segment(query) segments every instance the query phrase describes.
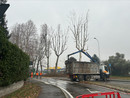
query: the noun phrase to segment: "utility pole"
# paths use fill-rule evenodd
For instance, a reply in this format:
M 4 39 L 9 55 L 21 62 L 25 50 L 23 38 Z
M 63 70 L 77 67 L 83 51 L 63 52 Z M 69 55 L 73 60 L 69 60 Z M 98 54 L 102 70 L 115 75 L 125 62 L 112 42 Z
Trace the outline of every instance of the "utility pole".
M 99 60 L 99 65 L 100 63 L 100 48 L 98 39 L 94 37 L 94 38 L 97 42 L 98 44 L 98 48 Z

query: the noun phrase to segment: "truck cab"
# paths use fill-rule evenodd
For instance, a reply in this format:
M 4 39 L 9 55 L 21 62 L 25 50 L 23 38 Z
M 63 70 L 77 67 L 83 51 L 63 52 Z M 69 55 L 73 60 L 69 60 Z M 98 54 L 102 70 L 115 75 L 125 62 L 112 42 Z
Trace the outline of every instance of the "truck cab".
M 99 66 L 100 72 L 100 79 L 103 79 L 105 81 L 109 78 L 110 74 L 109 69 L 107 65 L 102 64 Z

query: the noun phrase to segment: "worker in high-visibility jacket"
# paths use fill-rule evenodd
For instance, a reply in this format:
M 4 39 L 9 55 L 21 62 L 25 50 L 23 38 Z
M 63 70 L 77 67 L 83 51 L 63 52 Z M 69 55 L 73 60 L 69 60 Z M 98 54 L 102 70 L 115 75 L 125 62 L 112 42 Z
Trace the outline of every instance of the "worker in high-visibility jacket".
M 33 72 L 31 72 L 31 78 L 33 78 Z
M 40 73 L 40 80 L 42 76 L 42 73 Z
M 36 76 L 38 78 L 39 73 L 37 71 Z
M 40 74 L 37 72 L 36 75 L 37 76 Z
M 42 76 L 42 73 L 40 73 L 40 76 Z

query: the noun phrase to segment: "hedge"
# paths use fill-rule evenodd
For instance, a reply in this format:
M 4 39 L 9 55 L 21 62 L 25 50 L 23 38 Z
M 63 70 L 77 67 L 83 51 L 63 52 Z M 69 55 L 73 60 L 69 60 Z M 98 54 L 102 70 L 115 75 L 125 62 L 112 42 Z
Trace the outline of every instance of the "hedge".
M 22 80 L 26 80 L 28 78 L 29 64 L 29 56 L 26 54 L 20 49 L 15 45 L 9 42 L 6 38 L 3 31 L 5 30 L 1 29 L 1 27 L 0 26 L 0 86 L 6 86 L 18 81 Z

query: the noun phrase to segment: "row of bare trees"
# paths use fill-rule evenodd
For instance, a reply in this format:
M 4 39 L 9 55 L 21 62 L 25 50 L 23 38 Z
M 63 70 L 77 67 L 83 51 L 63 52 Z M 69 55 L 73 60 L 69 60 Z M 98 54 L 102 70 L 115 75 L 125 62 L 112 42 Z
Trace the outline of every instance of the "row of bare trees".
M 66 49 L 66 41 L 67 35 L 62 33 L 62 31 L 60 26 L 59 24 L 56 30 L 55 30 L 51 28 L 46 24 L 41 25 L 41 32 L 39 37 L 37 33 L 36 27 L 32 21 L 30 19 L 28 22 L 20 24 L 17 24 L 12 28 L 10 41 L 14 44 L 15 44 L 26 53 L 30 56 L 30 60 L 33 61 L 33 67 L 36 67 L 36 71 L 38 71 L 40 65 L 41 71 L 42 72 L 43 59 L 44 60 L 46 60 L 47 64 L 47 72 L 49 69 L 49 60 L 51 53 L 51 51 L 52 49 L 57 57 L 55 68 L 56 69 L 55 72 L 57 72 L 57 68 L 59 57 Z
M 10 41 L 15 44 L 30 56 L 30 60 L 33 61 L 33 66 L 36 67 L 36 71 L 38 71 L 39 65 L 40 65 L 42 71 L 43 60 L 45 61 L 46 59 L 47 71 L 49 70 L 49 59 L 51 54 L 51 50 L 53 50 L 57 58 L 56 59 L 55 68 L 55 72 L 57 72 L 57 68 L 60 55 L 64 54 L 63 53 L 67 48 L 66 49 L 67 39 L 67 34 L 69 30 L 68 29 L 65 31 L 62 30 L 60 25 L 57 26 L 57 29 L 53 29 L 46 24 L 41 25 L 41 31 L 40 36 L 38 36 L 36 27 L 32 20 L 29 20 L 28 22 L 20 24 L 17 24 L 12 28 L 11 32 L 11 36 Z M 88 12 L 85 17 L 76 17 L 78 16 L 74 13 L 73 13 L 70 19 L 70 23 L 71 23 L 69 27 L 74 37 L 75 42 L 76 46 L 77 49 L 79 50 L 83 49 L 84 51 L 87 42 L 88 40 Z M 81 55 L 80 53 L 79 60 L 81 60 Z
M 31 60 L 34 61 L 35 59 L 37 47 L 38 39 L 37 41 L 38 37 L 36 27 L 32 21 L 30 19 L 28 22 L 20 24 L 15 24 L 13 28 L 12 28 L 10 40 L 13 44 L 15 44 L 26 53 L 29 55 Z

